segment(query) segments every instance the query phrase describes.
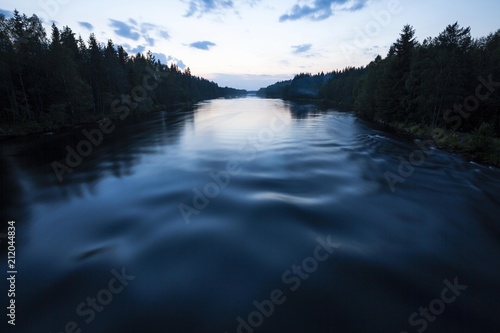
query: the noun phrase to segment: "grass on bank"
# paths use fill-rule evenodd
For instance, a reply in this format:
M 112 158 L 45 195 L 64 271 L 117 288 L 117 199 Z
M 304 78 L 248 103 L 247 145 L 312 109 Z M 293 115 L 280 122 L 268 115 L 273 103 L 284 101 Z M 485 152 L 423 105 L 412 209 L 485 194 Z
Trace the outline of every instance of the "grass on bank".
M 454 131 L 437 128 L 433 128 L 422 124 L 413 124 L 409 125 L 401 123 L 387 124 L 399 131 L 421 139 L 430 139 L 434 143 L 436 147 L 453 152 L 459 153 L 478 163 L 500 167 L 500 138 L 495 137 L 495 132 L 494 127 L 490 124 L 484 123 L 479 127 L 475 129 L 472 133 L 462 133 Z

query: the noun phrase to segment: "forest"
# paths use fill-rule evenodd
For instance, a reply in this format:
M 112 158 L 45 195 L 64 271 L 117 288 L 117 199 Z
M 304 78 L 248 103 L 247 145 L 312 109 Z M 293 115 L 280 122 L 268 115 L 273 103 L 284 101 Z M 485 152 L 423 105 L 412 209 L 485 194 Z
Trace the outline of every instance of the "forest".
M 500 163 L 497 138 L 500 132 L 500 30 L 485 37 L 472 38 L 470 28 L 455 23 L 447 26 L 436 38 L 428 37 L 420 43 L 416 38 L 416 30 L 410 25 L 405 26 L 385 57 L 378 56 L 366 66 L 354 67 L 318 74 L 300 73 L 291 80 L 279 82 L 259 91 L 259 96 L 297 100 L 315 100 L 339 107 L 353 109 L 362 118 L 391 126 L 418 136 L 432 138 L 438 145 L 469 152 L 493 151 L 495 165 Z M 122 46 L 116 45 L 110 39 L 104 45 L 91 33 L 86 41 L 66 26 L 61 29 L 53 24 L 49 38 L 40 19 L 35 15 L 29 17 L 16 11 L 10 19 L 0 14 L 0 137 L 47 131 L 95 121 L 114 116 L 117 110 L 129 109 L 132 114 L 190 106 L 201 100 L 242 95 L 247 91 L 220 87 L 214 82 L 192 75 L 189 68 L 182 70 L 175 65 L 162 64 L 152 53 L 129 55 Z
M 326 74 L 322 73 L 315 75 L 304 73 L 295 76 L 293 80 L 280 82 L 259 91 L 259 95 L 274 98 L 282 98 L 294 100 L 318 100 L 328 102 L 336 106 L 349 108 L 365 119 L 394 126 L 422 137 L 432 137 L 440 145 L 463 151 L 494 150 L 498 156 L 498 145 L 492 147 L 497 141 L 488 139 L 496 137 L 500 132 L 500 30 L 485 37 L 475 39 L 471 37 L 471 29 L 455 23 L 447 26 L 435 39 L 430 37 L 420 42 L 415 39 L 416 32 L 412 26 L 405 25 L 399 37 L 391 47 L 385 58 L 378 56 L 367 66 L 356 68 L 352 67 Z M 459 133 L 472 133 L 476 136 L 464 136 Z
M 105 44 L 101 44 L 92 33 L 86 42 L 80 35 L 78 39 L 68 25 L 60 29 L 53 23 L 49 39 L 40 19 L 35 15 L 29 17 L 16 11 L 10 19 L 0 13 L 0 136 L 24 134 L 50 130 L 98 120 L 106 116 L 113 116 L 113 111 L 127 107 L 135 114 L 192 105 L 201 100 L 245 94 L 246 91 L 220 87 L 215 83 L 192 75 L 189 68 L 183 71 L 173 64 L 169 66 L 155 59 L 152 53 L 129 55 L 122 46 L 115 45 L 111 39 Z

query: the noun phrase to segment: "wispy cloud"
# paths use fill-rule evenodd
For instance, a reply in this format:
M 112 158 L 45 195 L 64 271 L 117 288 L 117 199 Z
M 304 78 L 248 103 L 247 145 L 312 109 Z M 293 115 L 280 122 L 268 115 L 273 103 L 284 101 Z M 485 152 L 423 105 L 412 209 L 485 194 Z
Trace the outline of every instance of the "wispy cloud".
M 162 38 L 167 40 L 170 39 L 170 35 L 167 31 L 161 30 L 159 30 L 159 34 L 161 38 L 162 36 Z
M 200 18 L 206 14 L 221 14 L 227 11 L 231 11 L 238 15 L 239 15 L 238 7 L 245 6 L 254 7 L 263 0 L 196 0 L 179 0 L 188 4 L 188 8 L 186 12 L 185 17 L 195 17 Z
M 212 42 L 208 41 L 200 41 L 192 43 L 189 46 L 193 48 L 199 49 L 202 50 L 208 50 L 212 47 L 216 46 L 216 44 Z
M 156 25 L 149 23 L 145 23 L 141 24 L 141 31 L 142 35 L 148 44 L 150 46 L 154 46 L 156 41 L 155 40 L 155 39 L 149 34 L 156 29 Z
M 139 22 L 134 19 L 129 18 L 127 22 L 111 19 L 109 25 L 113 28 L 116 35 L 138 42 L 138 44 L 146 44 L 151 47 L 155 46 L 157 38 L 163 39 L 167 40 L 170 39 L 170 34 L 164 28 L 152 23 L 144 22 Z M 81 25 L 86 24 L 86 22 L 80 22 Z
M 280 17 L 280 22 L 293 21 L 305 18 L 314 21 L 319 21 L 327 19 L 333 15 L 335 11 L 355 11 L 363 8 L 369 0 L 316 0 L 310 5 L 304 5 L 296 4 L 285 14 Z
M 142 23 L 141 26 L 141 32 L 144 34 L 149 32 L 155 29 L 156 27 L 156 25 L 151 23 Z
M 189 17 L 195 16 L 200 17 L 207 13 L 216 12 L 233 8 L 234 4 L 232 0 L 189 0 L 188 3 L 189 7 L 187 12 L 184 16 Z
M 312 44 L 301 44 L 303 45 L 298 45 L 292 46 L 293 52 L 294 54 L 298 54 L 305 53 L 311 50 L 312 46 Z
M 91 31 L 95 28 L 94 27 L 91 23 L 82 21 L 78 22 L 79 24 L 79 25 L 88 30 Z
M 182 60 L 180 60 L 177 62 L 177 66 L 181 69 L 185 69 L 187 67 Z
M 146 46 L 142 45 L 138 45 L 134 47 L 127 44 L 122 44 L 123 47 L 128 53 L 133 54 L 142 53 L 146 50 Z
M 119 36 L 136 41 L 139 40 L 140 36 L 139 32 L 137 31 L 136 27 L 133 26 L 121 21 L 110 19 L 110 25 L 113 29 L 114 27 L 114 32 Z

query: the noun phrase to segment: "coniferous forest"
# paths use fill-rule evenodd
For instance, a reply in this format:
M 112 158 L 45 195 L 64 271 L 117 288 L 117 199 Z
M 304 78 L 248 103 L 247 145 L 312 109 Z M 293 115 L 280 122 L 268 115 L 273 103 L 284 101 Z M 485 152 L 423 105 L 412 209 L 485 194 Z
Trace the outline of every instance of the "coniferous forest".
M 464 151 L 491 150 L 500 129 L 500 30 L 485 37 L 475 39 L 471 37 L 471 30 L 456 23 L 446 27 L 437 37 L 417 41 L 413 27 L 407 24 L 385 58 L 378 56 L 368 65 L 314 75 L 306 73 L 297 74 L 293 80 L 280 82 L 260 90 L 258 94 L 266 97 L 299 100 L 319 100 L 336 106 L 354 109 L 358 115 L 369 120 L 391 125 L 420 136 L 433 138 L 441 145 Z M 152 53 L 129 55 L 122 46 L 115 45 L 111 39 L 102 45 L 92 33 L 86 41 L 66 26 L 61 29 L 53 24 L 49 37 L 37 15 L 29 17 L 16 11 L 10 19 L 0 14 L 0 135 L 13 135 L 54 129 L 101 119 L 125 108 L 133 114 L 191 105 L 201 100 L 241 95 L 247 91 L 219 87 L 216 83 L 192 75 L 189 68 L 182 70 L 175 65 L 162 64 Z M 435 128 L 454 133 L 436 137 Z M 474 137 L 465 139 L 455 133 L 474 133 Z
M 406 25 L 384 59 L 379 55 L 367 66 L 359 68 L 352 67 L 326 74 L 322 73 L 315 75 L 304 73 L 297 75 L 293 80 L 280 82 L 259 91 L 261 96 L 299 100 L 319 100 L 329 102 L 336 106 L 354 109 L 358 115 L 369 120 L 392 125 L 418 136 L 431 137 L 440 145 L 463 151 L 498 150 L 498 141 L 490 140 L 500 134 L 500 30 L 485 37 L 477 39 L 471 37 L 471 29 L 462 27 L 456 23 L 446 27 L 437 37 L 418 42 L 415 37 L 416 33 L 412 26 Z M 459 135 L 463 133 L 471 133 L 476 135 L 469 137 Z M 498 165 L 500 160 L 489 160 Z
M 189 68 L 183 71 L 173 64 L 168 66 L 155 59 L 152 53 L 129 55 L 122 46 L 115 45 L 111 39 L 105 44 L 101 44 L 92 33 L 86 41 L 81 36 L 76 37 L 71 28 L 66 26 L 61 29 L 53 24 L 51 33 L 49 38 L 40 19 L 35 15 L 28 17 L 15 11 L 13 17 L 7 19 L 4 15 L 0 15 L 0 135 L 19 134 L 58 128 L 100 119 L 126 107 L 133 113 L 138 114 L 154 110 L 190 105 L 201 100 L 238 95 L 246 92 L 229 88 L 221 88 L 215 83 L 192 75 Z
M 363 332 L 386 333 L 500 333 L 500 19 L 500 0 L 458 1 L 278 0 L 208 0 L 138 1 L 0 0 L 0 207 L 0 265 L 4 270 L 0 287 L 3 324 L 15 333 L 224 333 L 358 333 Z

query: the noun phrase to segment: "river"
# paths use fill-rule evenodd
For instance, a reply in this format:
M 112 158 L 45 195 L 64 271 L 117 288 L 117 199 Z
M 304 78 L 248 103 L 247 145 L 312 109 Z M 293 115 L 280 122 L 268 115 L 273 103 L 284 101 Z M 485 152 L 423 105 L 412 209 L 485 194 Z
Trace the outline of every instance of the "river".
M 0 166 L 2 182 L 1 211 L 2 222 L 16 220 L 16 332 L 241 332 L 500 332 L 500 170 L 472 163 L 457 155 L 435 149 L 422 142 L 392 134 L 359 119 L 353 113 L 319 109 L 312 105 L 250 97 L 202 102 L 193 111 L 161 112 L 113 122 L 99 138 L 97 126 L 69 132 L 12 139 L 0 143 Z M 74 157 L 72 168 L 66 162 L 67 146 L 88 156 Z M 2 270 L 7 271 L 7 239 L 2 239 Z M 84 129 L 94 134 L 95 145 L 82 144 Z M 69 167 L 58 179 L 53 165 Z M 2 313 L 8 304 L 3 295 Z M 4 313 L 1 325 L 7 325 Z

